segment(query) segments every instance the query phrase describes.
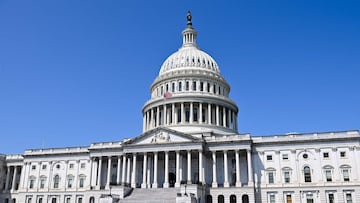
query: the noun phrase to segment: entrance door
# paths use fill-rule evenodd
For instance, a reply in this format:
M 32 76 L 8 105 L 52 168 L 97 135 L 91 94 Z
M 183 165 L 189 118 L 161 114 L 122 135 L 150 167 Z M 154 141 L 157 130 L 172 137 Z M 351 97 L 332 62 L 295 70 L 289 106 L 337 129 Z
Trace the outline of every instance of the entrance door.
M 175 185 L 176 179 L 176 175 L 174 173 L 170 172 L 169 175 L 169 185 L 170 187 L 174 187 Z

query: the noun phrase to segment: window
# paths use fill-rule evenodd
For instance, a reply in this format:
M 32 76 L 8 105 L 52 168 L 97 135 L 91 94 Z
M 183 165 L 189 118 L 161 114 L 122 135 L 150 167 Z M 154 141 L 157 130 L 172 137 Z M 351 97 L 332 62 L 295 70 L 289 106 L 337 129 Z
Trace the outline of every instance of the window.
M 329 195 L 328 193 L 328 202 L 331 203 L 335 203 L 335 201 L 334 194 L 330 193 Z
M 283 154 L 282 157 L 283 160 L 288 160 L 288 154 Z
M 270 194 L 269 197 L 269 203 L 275 203 L 276 202 L 275 199 L 275 194 Z
M 313 194 L 306 194 L 306 203 L 313 203 L 314 202 L 313 198 Z
M 185 121 L 188 122 L 189 122 L 190 118 L 190 110 L 189 109 L 185 109 Z
M 328 152 L 324 152 L 323 154 L 323 158 L 329 158 L 329 153 Z
M 181 92 L 182 90 L 182 82 L 178 82 L 178 91 Z
M 43 201 L 41 200 L 43 200 L 41 196 L 38 200 L 38 203 L 42 203 Z
M 29 196 L 27 203 L 31 203 L 32 202 L 32 198 L 30 197 Z
M 29 188 L 32 189 L 34 188 L 34 185 L 35 179 L 30 179 L 30 181 Z
M 56 167 L 58 169 L 60 169 L 60 164 L 57 164 Z
M 175 83 L 173 81 L 171 91 L 174 92 L 175 92 Z
M 284 171 L 284 182 L 286 183 L 290 183 L 290 172 L 288 171 Z
M 269 162 L 270 161 L 272 160 L 272 155 L 267 155 L 266 158 Z
M 185 86 L 185 90 L 188 91 L 189 91 L 189 81 L 186 81 Z
M 69 168 L 72 169 L 74 168 L 74 164 L 72 162 L 70 165 L 69 163 Z
M 82 188 L 84 187 L 85 177 L 80 177 L 79 182 L 79 187 Z
M 166 84 L 166 89 L 165 89 L 167 93 L 169 90 L 169 86 L 170 85 Z
M 343 176 L 344 181 L 348 182 L 349 180 L 350 182 L 349 169 L 344 169 L 342 170 Z
M 32 170 L 35 170 L 36 169 L 36 165 L 32 165 Z
M 207 92 L 210 92 L 210 83 L 207 83 Z
M 82 203 L 82 198 L 80 198 L 82 197 L 78 198 L 78 203 Z
M 71 198 L 69 197 L 66 198 L 66 203 L 70 203 L 71 202 Z
M 53 188 L 58 188 L 59 187 L 59 183 L 60 179 L 59 175 L 55 175 L 54 178 Z
M 332 176 L 331 169 L 326 169 L 325 172 L 326 180 L 327 182 L 331 182 L 332 180 Z
M 341 151 L 340 153 L 340 157 L 344 158 L 345 156 L 346 158 L 346 152 L 345 151 Z
M 85 168 L 86 164 L 85 163 L 81 163 L 80 167 L 83 169 Z
M 40 181 L 40 188 L 43 189 L 44 189 L 45 185 L 46 178 L 45 180 L 45 178 L 41 178 Z
M 216 91 L 216 85 L 214 83 L 213 88 L 213 92 L 215 95 Z
M 310 167 L 306 166 L 304 168 L 304 181 L 307 182 L 311 182 L 311 174 Z
M 287 194 L 286 197 L 286 203 L 292 203 L 292 198 L 291 194 Z
M 56 198 L 52 198 L 52 203 L 57 203 L 57 202 Z
M 45 170 L 47 167 L 47 165 L 45 164 L 42 165 L 42 170 Z
M 307 159 L 308 158 L 308 154 L 304 153 L 303 156 L 304 159 Z
M 192 87 L 193 91 L 196 91 L 196 81 L 193 81 L 193 83 Z
M 352 203 L 352 197 L 351 193 L 347 193 L 346 196 L 346 203 Z
M 196 122 L 198 121 L 198 110 L 199 109 L 195 108 L 193 110 L 193 121 Z
M 69 176 L 67 182 L 67 188 L 72 188 L 73 181 L 73 177 L 71 176 Z
M 270 171 L 272 172 L 268 172 L 268 182 L 270 183 L 274 183 L 274 172 Z
M 203 91 L 204 89 L 204 83 L 202 82 L 200 82 L 200 91 Z

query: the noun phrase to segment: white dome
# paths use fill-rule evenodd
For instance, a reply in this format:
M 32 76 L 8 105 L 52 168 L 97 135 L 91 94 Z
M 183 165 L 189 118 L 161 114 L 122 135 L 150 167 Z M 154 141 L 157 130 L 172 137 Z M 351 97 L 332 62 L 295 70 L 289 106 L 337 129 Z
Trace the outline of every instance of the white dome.
M 200 69 L 209 71 L 217 74 L 221 74 L 217 64 L 213 58 L 211 56 L 197 48 L 196 46 L 184 46 L 174 53 L 167 58 L 162 65 L 160 70 L 159 75 L 165 74 L 172 71 L 184 69 Z

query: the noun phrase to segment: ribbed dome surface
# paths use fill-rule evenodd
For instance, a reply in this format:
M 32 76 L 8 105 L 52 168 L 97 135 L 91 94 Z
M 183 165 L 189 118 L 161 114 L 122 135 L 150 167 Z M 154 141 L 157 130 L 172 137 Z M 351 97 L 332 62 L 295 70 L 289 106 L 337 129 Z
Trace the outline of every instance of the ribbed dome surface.
M 196 46 L 186 46 L 188 47 L 183 47 L 179 49 L 179 50 L 168 57 L 164 62 L 161 67 L 159 75 L 161 75 L 172 71 L 184 69 L 201 69 L 213 72 L 220 75 L 220 71 L 217 64 L 213 58 L 211 56 L 197 48 Z

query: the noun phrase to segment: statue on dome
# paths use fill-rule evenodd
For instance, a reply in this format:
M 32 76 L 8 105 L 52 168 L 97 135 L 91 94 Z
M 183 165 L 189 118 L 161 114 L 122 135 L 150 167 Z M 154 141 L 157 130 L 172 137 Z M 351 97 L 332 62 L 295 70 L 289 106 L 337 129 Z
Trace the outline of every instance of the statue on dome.
M 190 25 L 191 27 L 192 23 L 192 15 L 190 11 L 188 11 L 187 16 L 187 22 L 188 20 L 187 25 Z

